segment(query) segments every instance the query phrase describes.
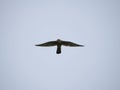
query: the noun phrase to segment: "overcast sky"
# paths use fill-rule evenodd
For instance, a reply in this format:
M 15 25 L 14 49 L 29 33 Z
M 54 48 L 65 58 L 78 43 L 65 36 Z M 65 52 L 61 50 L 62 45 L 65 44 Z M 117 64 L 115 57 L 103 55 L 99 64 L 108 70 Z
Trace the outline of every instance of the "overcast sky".
M 0 0 L 0 90 L 120 90 L 120 0 Z M 33 45 L 37 44 L 42 43 L 53 40 L 59 39 L 71 41 L 80 44 L 85 45 L 85 47 L 62 47 L 62 53 L 58 55 L 56 52 L 56 47 L 37 47 Z

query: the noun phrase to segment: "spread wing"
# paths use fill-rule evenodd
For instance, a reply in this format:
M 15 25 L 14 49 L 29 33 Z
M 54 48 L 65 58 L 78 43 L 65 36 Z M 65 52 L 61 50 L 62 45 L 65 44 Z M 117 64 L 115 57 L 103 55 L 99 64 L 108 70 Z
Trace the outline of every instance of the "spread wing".
M 53 46 L 58 45 L 56 43 L 58 42 L 55 41 L 50 41 L 45 43 L 34 45 L 37 46 L 47 46 L 45 47 L 49 46 Z
M 84 45 L 80 45 L 69 41 L 62 41 L 62 45 L 67 46 L 76 47 L 77 46 L 84 47 Z

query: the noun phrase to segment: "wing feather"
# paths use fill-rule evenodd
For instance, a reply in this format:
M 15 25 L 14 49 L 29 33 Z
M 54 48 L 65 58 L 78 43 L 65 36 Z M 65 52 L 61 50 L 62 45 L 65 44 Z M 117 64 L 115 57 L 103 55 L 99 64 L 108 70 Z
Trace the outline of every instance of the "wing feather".
M 67 46 L 76 47 L 77 46 L 84 47 L 84 45 L 80 45 L 69 41 L 62 41 L 62 45 Z
M 34 45 L 37 46 L 47 46 L 45 47 L 50 46 L 55 46 L 57 42 L 55 41 L 50 41 L 45 43 L 39 44 Z

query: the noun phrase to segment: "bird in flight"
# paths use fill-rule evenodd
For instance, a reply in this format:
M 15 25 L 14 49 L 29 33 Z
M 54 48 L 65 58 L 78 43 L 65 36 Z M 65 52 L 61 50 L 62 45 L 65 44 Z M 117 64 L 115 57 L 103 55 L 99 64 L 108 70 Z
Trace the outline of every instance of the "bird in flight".
M 46 47 L 53 46 L 57 46 L 56 54 L 60 54 L 61 52 L 61 46 L 63 45 L 64 46 L 77 47 L 84 47 L 84 45 L 80 45 L 69 41 L 65 41 L 58 39 L 55 41 L 49 41 L 41 44 L 37 44 L 34 46 L 41 46 Z

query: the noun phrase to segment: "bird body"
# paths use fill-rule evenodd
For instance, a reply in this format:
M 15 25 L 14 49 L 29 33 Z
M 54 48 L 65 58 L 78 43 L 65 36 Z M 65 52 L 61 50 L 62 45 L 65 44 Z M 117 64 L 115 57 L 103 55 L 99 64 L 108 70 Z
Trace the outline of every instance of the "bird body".
M 50 41 L 45 43 L 34 45 L 37 46 L 42 46 L 46 47 L 53 46 L 57 46 L 57 48 L 56 53 L 59 54 L 61 53 L 61 47 L 62 45 L 66 46 L 75 47 L 84 47 L 84 45 L 80 45 L 69 41 L 65 41 L 58 39 L 55 41 Z

